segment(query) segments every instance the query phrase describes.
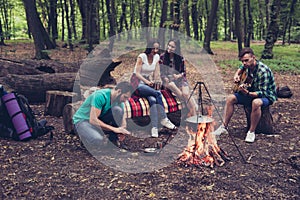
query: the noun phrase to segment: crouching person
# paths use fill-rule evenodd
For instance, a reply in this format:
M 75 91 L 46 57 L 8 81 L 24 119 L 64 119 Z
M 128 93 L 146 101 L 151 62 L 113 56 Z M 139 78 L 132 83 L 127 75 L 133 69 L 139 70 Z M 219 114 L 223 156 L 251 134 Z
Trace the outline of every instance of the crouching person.
M 109 133 L 110 137 L 117 140 L 118 136 L 123 136 L 130 133 L 126 128 L 126 121 L 124 115 L 124 103 L 132 95 L 133 89 L 131 85 L 127 82 L 121 82 L 114 87 L 116 88 L 107 88 L 98 90 L 92 93 L 82 104 L 73 117 L 73 121 L 75 126 L 75 129 L 84 145 L 89 149 L 89 147 L 96 147 L 103 144 L 103 141 L 105 136 L 103 131 Z

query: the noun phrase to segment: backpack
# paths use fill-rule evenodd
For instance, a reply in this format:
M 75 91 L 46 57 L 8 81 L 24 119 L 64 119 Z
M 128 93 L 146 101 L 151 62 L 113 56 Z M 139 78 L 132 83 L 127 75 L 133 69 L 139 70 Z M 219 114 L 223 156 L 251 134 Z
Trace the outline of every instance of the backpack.
M 1 99 L 2 101 L 2 115 L 6 115 L 6 118 L 10 120 L 3 123 L 8 129 L 13 129 L 13 133 L 10 131 L 3 131 L 3 133 L 0 133 L 0 136 L 4 137 L 8 137 L 20 141 L 26 141 L 37 138 L 46 134 L 50 132 L 50 141 L 52 140 L 54 127 L 46 125 L 47 121 L 43 119 L 39 121 L 37 120 L 33 111 L 30 106 L 26 97 L 22 95 L 21 95 L 14 92 L 3 95 Z
M 279 85 L 276 89 L 278 99 L 279 98 L 288 98 L 292 97 L 293 93 L 289 87 L 287 86 L 279 87 Z

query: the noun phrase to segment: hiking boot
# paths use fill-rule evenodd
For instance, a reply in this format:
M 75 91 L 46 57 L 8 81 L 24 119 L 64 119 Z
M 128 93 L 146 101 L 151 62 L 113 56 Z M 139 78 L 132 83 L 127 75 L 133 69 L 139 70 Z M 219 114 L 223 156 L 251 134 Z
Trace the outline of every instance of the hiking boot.
M 167 128 L 173 130 L 177 127 L 167 118 L 165 118 L 161 120 L 161 125 L 162 125 Z
M 249 132 L 248 130 L 247 135 L 245 139 L 245 142 L 252 143 L 255 141 L 255 133 L 253 132 Z
M 224 125 L 221 125 L 220 127 L 213 132 L 211 133 L 216 136 L 220 136 L 222 134 L 228 134 L 228 132 Z
M 157 127 L 153 127 L 151 130 L 151 137 L 157 138 L 159 136 L 158 133 L 158 128 Z

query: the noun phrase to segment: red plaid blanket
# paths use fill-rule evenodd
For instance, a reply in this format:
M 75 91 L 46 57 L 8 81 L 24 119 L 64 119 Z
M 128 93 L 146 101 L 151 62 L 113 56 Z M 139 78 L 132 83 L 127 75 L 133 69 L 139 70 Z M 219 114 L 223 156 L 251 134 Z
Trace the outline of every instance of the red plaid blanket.
M 127 118 L 132 118 L 137 117 L 146 116 L 150 115 L 150 108 L 148 100 L 145 98 L 137 97 L 133 97 L 135 98 L 131 98 L 123 104 L 125 104 L 125 114 Z M 161 90 L 163 103 L 164 104 L 165 112 L 168 113 L 174 112 L 182 109 L 182 105 L 178 98 L 173 96 L 168 90 Z

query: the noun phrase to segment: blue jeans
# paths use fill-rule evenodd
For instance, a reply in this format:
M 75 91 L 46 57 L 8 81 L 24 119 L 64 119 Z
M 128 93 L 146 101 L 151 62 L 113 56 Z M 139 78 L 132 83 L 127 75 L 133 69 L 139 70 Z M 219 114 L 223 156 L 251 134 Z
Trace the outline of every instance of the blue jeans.
M 75 130 L 78 134 L 81 140 L 85 146 L 95 146 L 100 145 L 103 141 L 104 137 L 104 133 L 102 129 L 99 127 L 91 124 L 86 119 L 75 124 Z M 99 119 L 105 123 L 110 125 L 116 127 L 120 126 L 122 122 L 124 112 L 120 106 L 114 106 L 103 116 Z M 112 132 L 109 132 L 110 137 L 112 140 L 117 139 L 117 135 Z
M 162 93 L 159 91 L 152 88 L 147 85 L 143 84 L 139 84 L 137 89 L 140 97 L 144 97 L 147 98 L 148 101 L 150 106 L 150 116 L 151 122 L 153 127 L 158 127 L 158 117 L 161 117 L 162 119 L 167 118 L 167 116 L 164 110 L 164 108 L 162 98 Z

